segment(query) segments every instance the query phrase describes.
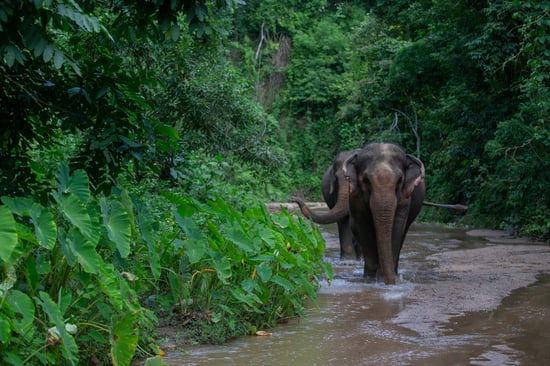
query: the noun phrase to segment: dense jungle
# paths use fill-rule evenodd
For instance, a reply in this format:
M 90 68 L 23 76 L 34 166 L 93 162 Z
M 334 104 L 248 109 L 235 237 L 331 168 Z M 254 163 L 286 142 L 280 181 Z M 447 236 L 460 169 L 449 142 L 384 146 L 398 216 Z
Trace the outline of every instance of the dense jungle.
M 288 212 L 269 213 L 265 202 L 288 202 L 293 195 L 320 202 L 320 178 L 339 151 L 358 148 L 369 142 L 395 142 L 424 162 L 427 200 L 469 205 L 466 216 L 432 208 L 424 208 L 420 221 L 496 229 L 545 241 L 550 241 L 550 3 L 546 1 L 331 0 L 101 0 L 3 0 L 0 7 L 0 360 L 7 365 L 88 364 L 128 365 L 138 357 L 150 365 L 163 364 L 156 329 L 164 324 L 181 324 L 182 337 L 198 343 L 220 343 L 234 336 L 250 334 L 302 313 L 305 301 L 316 297 L 319 281 L 332 275 L 332 267 L 323 261 L 324 241 L 317 226 Z

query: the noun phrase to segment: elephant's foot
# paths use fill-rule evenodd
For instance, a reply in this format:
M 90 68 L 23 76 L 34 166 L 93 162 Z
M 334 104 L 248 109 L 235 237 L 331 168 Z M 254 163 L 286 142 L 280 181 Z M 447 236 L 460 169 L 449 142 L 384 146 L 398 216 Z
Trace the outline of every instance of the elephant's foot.
M 363 277 L 366 279 L 376 279 L 377 277 L 377 270 L 369 270 L 365 268 L 364 271 Z

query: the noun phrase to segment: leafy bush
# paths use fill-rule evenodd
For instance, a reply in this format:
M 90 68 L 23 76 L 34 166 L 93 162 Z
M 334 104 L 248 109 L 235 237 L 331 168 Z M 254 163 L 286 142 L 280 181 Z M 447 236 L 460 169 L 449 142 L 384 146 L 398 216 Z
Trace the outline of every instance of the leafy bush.
M 57 176 L 57 189 L 50 192 L 53 199 L 46 207 L 28 198 L 1 197 L 5 206 L 0 206 L 0 235 L 2 243 L 0 254 L 2 269 L 0 320 L 1 358 L 8 364 L 14 365 L 67 363 L 75 365 L 92 358 L 104 363 L 108 354 L 104 348 L 110 348 L 110 359 L 115 364 L 129 364 L 137 347 L 139 332 L 152 327 L 156 316 L 140 305 L 132 284 L 134 277 L 130 272 L 125 272 L 123 264 L 129 257 L 139 237 L 134 221 L 133 207 L 128 196 L 123 193 L 118 196 L 94 197 L 90 194 L 88 177 L 84 171 L 78 170 L 70 174 L 67 165 L 62 165 Z
M 315 298 L 320 278 L 330 272 L 330 265 L 323 263 L 324 243 L 318 230 L 301 219 L 296 220 L 288 213 L 269 215 L 263 203 L 240 212 L 232 203 L 217 198 L 207 203 L 165 192 L 168 202 L 157 196 L 153 210 L 122 189 L 114 189 L 110 196 L 95 196 L 90 192 L 88 176 L 81 169 L 71 173 L 63 163 L 56 177 L 58 187 L 50 192 L 50 199 L 45 206 L 28 198 L 3 197 L 0 209 L 0 300 L 0 358 L 10 365 L 105 363 L 128 365 L 136 353 L 148 355 L 159 351 L 150 335 L 158 320 L 153 310 L 177 309 L 181 315 L 202 314 L 191 326 L 197 329 L 206 326 L 215 329 L 203 341 L 218 342 L 252 329 L 275 324 L 278 319 L 302 313 L 305 298 Z M 157 212 L 174 204 L 173 212 Z
M 318 228 L 307 223 L 301 217 L 297 220 L 286 212 L 270 215 L 263 203 L 241 211 L 235 209 L 233 205 L 219 198 L 204 204 L 193 199 L 180 197 L 171 193 L 164 193 L 166 197 L 176 205 L 174 216 L 180 231 L 166 247 L 166 259 L 171 258 L 170 262 L 164 262 L 163 266 L 171 268 L 164 279 L 169 290 L 163 302 L 175 306 L 179 314 L 186 315 L 205 312 L 209 321 L 229 329 L 228 336 L 234 335 L 243 330 L 275 325 L 278 320 L 298 314 L 302 315 L 305 298 L 315 299 L 319 281 L 325 275 L 331 275 L 331 266 L 324 262 L 324 242 Z

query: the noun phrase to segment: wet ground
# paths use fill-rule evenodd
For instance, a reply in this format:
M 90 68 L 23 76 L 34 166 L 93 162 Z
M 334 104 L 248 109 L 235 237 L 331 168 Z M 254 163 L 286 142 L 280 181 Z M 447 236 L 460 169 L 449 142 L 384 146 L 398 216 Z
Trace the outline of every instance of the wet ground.
M 298 319 L 269 331 L 274 335 L 267 337 L 252 336 L 240 338 L 220 346 L 203 346 L 189 347 L 181 352 L 170 352 L 163 361 L 170 365 L 444 365 L 550 365 L 550 246 L 509 239 L 497 232 L 470 232 L 433 225 L 415 224 L 405 242 L 400 262 L 400 280 L 396 286 L 386 286 L 381 283 L 365 282 L 362 278 L 361 262 L 338 260 L 337 236 L 332 232 L 327 232 L 327 259 L 333 263 L 335 278 L 321 288 L 317 301 L 309 305 L 306 319 Z

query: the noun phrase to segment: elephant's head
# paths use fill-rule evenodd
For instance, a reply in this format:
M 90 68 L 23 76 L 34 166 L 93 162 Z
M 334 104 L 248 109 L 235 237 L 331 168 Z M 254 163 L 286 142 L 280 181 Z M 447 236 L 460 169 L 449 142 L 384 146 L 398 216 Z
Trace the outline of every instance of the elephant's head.
M 355 179 L 354 168 L 349 166 L 344 175 L 343 163 L 357 151 L 343 151 L 338 153 L 334 159 L 332 164 L 322 177 L 322 192 L 325 200 L 330 210 L 326 212 L 316 212 L 310 209 L 300 197 L 292 197 L 292 200 L 298 204 L 303 214 L 308 218 L 319 224 L 328 224 L 336 222 L 349 215 L 348 206 L 348 198 L 350 190 L 350 182 Z
M 381 271 L 385 284 L 394 284 L 399 254 L 408 225 L 411 196 L 416 187 L 422 183 L 424 178 L 424 167 L 421 161 L 414 157 L 406 154 L 399 146 L 387 143 L 371 143 L 350 155 L 343 164 L 343 174 L 348 175 L 351 182 L 351 189 L 349 197 L 349 207 L 352 220 L 352 227 L 359 243 L 364 248 L 363 253 L 365 257 L 365 275 L 369 271 Z M 374 237 L 376 244 L 376 248 L 368 248 Z M 375 268 L 366 268 L 373 263 Z M 370 258 L 368 253 L 374 253 Z

